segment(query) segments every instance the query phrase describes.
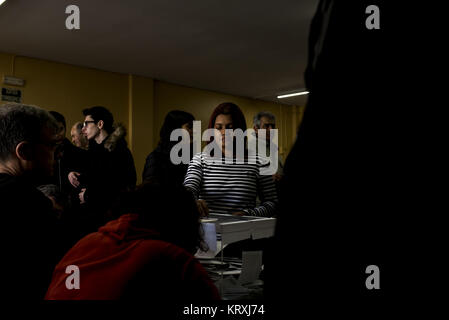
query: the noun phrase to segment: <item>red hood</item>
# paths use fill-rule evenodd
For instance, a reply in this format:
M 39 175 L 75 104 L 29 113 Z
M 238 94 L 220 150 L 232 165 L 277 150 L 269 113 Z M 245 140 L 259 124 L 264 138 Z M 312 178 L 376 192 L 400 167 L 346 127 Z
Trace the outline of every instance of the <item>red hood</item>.
M 137 227 L 135 226 L 138 219 L 138 214 L 124 214 L 119 219 L 108 222 L 105 226 L 99 228 L 98 232 L 115 239 L 119 241 L 126 241 L 138 239 L 158 239 L 160 235 L 159 233 L 153 230 L 147 228 Z
M 148 303 L 152 303 L 158 299 L 175 299 L 195 300 L 195 293 L 200 300 L 220 299 L 217 290 L 198 261 L 189 253 L 183 249 L 160 239 L 158 233 L 152 230 L 137 226 L 138 214 L 125 214 L 118 219 L 110 222 L 96 232 L 88 235 L 79 241 L 64 257 L 55 268 L 53 278 L 46 295 L 47 300 L 112 300 L 132 297 L 138 299 L 145 299 Z M 79 273 L 79 290 L 72 290 L 67 287 L 67 266 L 77 266 Z

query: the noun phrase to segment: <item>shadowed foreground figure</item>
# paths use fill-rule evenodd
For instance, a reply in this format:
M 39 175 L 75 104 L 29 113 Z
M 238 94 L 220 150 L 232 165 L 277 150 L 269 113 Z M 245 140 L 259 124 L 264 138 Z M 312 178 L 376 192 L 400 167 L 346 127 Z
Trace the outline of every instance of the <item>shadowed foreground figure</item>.
M 2 289 L 6 295 L 6 299 L 21 302 L 31 300 L 40 300 L 44 298 L 45 292 L 51 279 L 51 271 L 64 253 L 63 238 L 64 233 L 53 210 L 52 202 L 35 187 L 52 176 L 54 160 L 54 153 L 58 144 L 57 129 L 57 124 L 52 116 L 46 111 L 37 107 L 18 104 L 8 104 L 0 106 L 0 198 L 1 228 L 0 237 Z
M 364 0 L 359 3 L 321 0 L 311 26 L 309 40 L 309 59 L 305 77 L 307 88 L 310 92 L 304 117 L 295 144 L 286 161 L 280 191 L 280 209 L 276 234 L 276 243 L 272 258 L 266 267 L 266 293 L 270 300 L 276 302 L 276 314 L 296 314 L 317 303 L 321 308 L 313 308 L 317 313 L 333 311 L 332 305 L 349 310 L 368 305 L 374 309 L 381 307 L 380 302 L 390 298 L 425 293 L 416 289 L 424 279 L 418 259 L 418 245 L 412 240 L 420 238 L 411 232 L 410 223 L 413 218 L 412 208 L 416 200 L 412 195 L 412 167 L 404 150 L 408 141 L 403 137 L 409 134 L 403 126 L 407 112 L 400 93 L 401 76 L 391 64 L 396 63 L 386 35 L 390 30 L 392 13 L 389 7 L 381 6 L 382 26 L 380 30 L 368 30 L 365 26 L 365 9 L 370 3 Z M 369 289 L 366 284 L 369 274 L 365 271 L 372 264 L 380 269 L 380 289 Z M 298 256 L 294 267 L 283 262 L 294 252 Z
M 94 233 L 88 235 L 77 243 L 66 255 L 55 269 L 52 281 L 45 298 L 51 300 L 113 300 L 118 299 L 147 301 L 150 307 L 153 302 L 194 301 L 207 301 L 219 299 L 218 291 L 203 268 L 193 255 L 202 244 L 202 239 L 197 206 L 191 194 L 182 187 L 170 187 L 150 182 L 142 185 L 135 191 L 124 195 L 116 212 L 121 218 L 111 221 Z M 66 267 L 75 264 L 80 270 L 80 289 L 67 290 L 66 283 Z
M 173 131 L 177 129 L 183 129 L 189 131 L 190 149 L 192 144 L 193 124 L 194 119 L 193 115 L 187 112 L 177 110 L 173 110 L 168 113 L 160 130 L 160 139 L 156 148 L 147 156 L 142 176 L 142 181 L 157 179 L 161 184 L 174 185 L 182 185 L 187 171 L 188 165 L 183 163 L 175 164 L 171 161 L 170 156 L 171 150 L 179 141 L 171 141 L 170 137 Z M 187 158 L 191 161 L 193 150 L 190 150 L 190 156 Z

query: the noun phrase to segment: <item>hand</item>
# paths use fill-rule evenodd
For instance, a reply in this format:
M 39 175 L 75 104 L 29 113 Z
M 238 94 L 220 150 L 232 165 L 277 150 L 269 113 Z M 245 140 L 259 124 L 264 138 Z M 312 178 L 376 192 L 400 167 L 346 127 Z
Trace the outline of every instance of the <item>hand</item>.
M 242 211 L 238 211 L 240 212 L 233 212 L 232 215 L 237 216 L 242 216 L 246 215 L 246 213 Z
M 80 183 L 78 179 L 80 175 L 80 173 L 76 172 L 70 172 L 68 176 L 69 181 L 75 188 L 79 187 Z
M 276 182 L 280 181 L 282 177 L 282 176 L 281 174 L 277 174 L 277 173 L 272 176 L 273 177 L 273 181 Z
M 84 194 L 85 194 L 86 188 L 82 188 L 80 193 L 79 194 L 79 199 L 81 204 L 84 204 L 85 203 Z
M 209 216 L 209 210 L 207 206 L 207 203 L 203 200 L 198 200 L 196 201 L 198 209 L 198 210 L 200 214 L 200 217 L 205 217 Z

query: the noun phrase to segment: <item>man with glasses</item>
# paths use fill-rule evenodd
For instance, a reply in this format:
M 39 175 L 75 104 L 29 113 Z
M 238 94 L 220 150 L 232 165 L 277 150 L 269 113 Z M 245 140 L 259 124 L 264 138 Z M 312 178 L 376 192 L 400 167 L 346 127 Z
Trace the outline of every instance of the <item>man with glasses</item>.
M 121 192 L 133 189 L 136 183 L 136 171 L 132 154 L 128 148 L 125 138 L 126 134 L 125 128 L 120 125 L 114 126 L 114 121 L 112 113 L 104 107 L 100 106 L 95 106 L 82 111 L 85 117 L 82 132 L 89 141 L 89 147 L 87 153 L 86 167 L 80 172 L 70 172 L 69 179 L 73 186 L 80 189 L 79 197 L 80 203 L 84 205 L 89 215 L 89 223 L 93 232 L 107 221 L 106 213 L 111 206 L 113 202 Z
M 1 244 L 2 260 L 0 271 L 2 275 L 2 289 L 7 293 L 6 297 L 19 300 L 42 299 L 48 286 L 54 267 L 64 253 L 61 247 L 61 238 L 62 232 L 59 228 L 57 219 L 52 213 L 52 202 L 35 187 L 53 173 L 54 155 L 58 142 L 56 120 L 46 111 L 37 107 L 18 104 L 7 104 L 0 107 L 0 182 Z

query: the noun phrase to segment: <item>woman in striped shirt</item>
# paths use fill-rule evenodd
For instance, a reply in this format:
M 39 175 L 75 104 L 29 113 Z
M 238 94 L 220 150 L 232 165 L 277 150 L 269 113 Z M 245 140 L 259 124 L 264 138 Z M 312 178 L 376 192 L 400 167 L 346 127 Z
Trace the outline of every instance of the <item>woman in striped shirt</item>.
M 196 154 L 191 161 L 183 184 L 192 191 L 198 201 L 199 207 L 203 207 L 203 212 L 208 210 L 213 213 L 270 217 L 276 214 L 277 193 L 272 175 L 260 175 L 260 169 L 264 166 L 268 165 L 268 161 L 262 159 L 256 155 L 248 155 L 246 145 L 244 159 L 239 159 L 235 149 L 236 145 L 235 140 L 232 148 L 225 145 L 225 129 L 246 131 L 246 122 L 243 114 L 239 107 L 232 103 L 221 103 L 214 111 L 209 122 L 209 129 L 216 129 L 215 139 L 208 144 L 213 144 L 221 141 L 221 157 L 205 152 Z M 255 204 L 258 196 L 260 200 L 260 205 Z

